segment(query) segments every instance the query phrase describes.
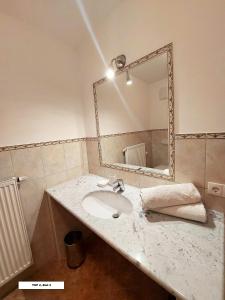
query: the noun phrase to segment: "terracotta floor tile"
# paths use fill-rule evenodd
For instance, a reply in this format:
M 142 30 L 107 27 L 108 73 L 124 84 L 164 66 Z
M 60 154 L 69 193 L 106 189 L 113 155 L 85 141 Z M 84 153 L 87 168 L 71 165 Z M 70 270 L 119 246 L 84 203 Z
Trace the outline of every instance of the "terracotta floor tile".
M 25 300 L 25 297 L 23 291 L 17 290 L 14 291 L 8 295 L 8 296 L 3 299 L 5 300 Z
M 114 250 L 100 239 L 94 236 L 87 243 L 88 254 L 85 261 L 81 267 L 76 269 L 69 269 L 66 265 L 65 261 L 56 262 L 43 268 L 32 276 L 29 280 L 63 280 L 65 283 L 65 289 L 61 291 L 46 290 L 38 291 L 37 290 L 15 291 L 3 300 L 162 300 L 167 299 L 168 293 Z

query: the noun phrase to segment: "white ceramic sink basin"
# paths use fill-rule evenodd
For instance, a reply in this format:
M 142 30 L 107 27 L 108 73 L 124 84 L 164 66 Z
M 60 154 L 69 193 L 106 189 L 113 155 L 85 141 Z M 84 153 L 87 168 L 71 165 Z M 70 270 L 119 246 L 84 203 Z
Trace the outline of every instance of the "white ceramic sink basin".
M 106 219 L 112 218 L 114 217 L 118 217 L 122 214 L 130 214 L 132 211 L 132 203 L 125 196 L 109 191 L 95 191 L 86 195 L 83 199 L 82 203 L 82 207 L 90 214 L 96 217 Z

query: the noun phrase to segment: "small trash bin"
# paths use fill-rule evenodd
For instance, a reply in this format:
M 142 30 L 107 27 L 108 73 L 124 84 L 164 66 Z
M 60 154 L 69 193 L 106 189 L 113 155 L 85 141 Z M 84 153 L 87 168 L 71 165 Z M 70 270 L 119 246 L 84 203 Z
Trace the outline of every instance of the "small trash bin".
M 66 252 L 67 264 L 69 268 L 76 268 L 78 267 L 84 262 L 85 258 L 85 249 L 84 249 L 82 233 L 81 231 L 71 231 L 65 236 L 64 241 L 65 248 Z

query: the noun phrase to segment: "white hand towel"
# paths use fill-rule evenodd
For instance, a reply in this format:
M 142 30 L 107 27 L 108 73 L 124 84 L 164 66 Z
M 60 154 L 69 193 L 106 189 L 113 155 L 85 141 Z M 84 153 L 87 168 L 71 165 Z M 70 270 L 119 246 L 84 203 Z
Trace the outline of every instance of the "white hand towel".
M 153 211 L 168 215 L 179 217 L 185 219 L 187 219 L 201 222 L 205 223 L 207 220 L 207 216 L 205 208 L 203 204 L 201 203 L 196 203 L 198 204 L 194 204 L 175 206 L 167 207 L 163 208 L 159 208 L 151 209 Z
M 141 190 L 141 196 L 143 204 L 143 208 L 146 210 L 154 208 L 159 208 L 186 204 L 197 203 L 201 201 L 201 196 L 199 192 L 195 186 L 191 183 L 187 183 L 183 184 L 163 185 L 149 188 L 145 188 Z

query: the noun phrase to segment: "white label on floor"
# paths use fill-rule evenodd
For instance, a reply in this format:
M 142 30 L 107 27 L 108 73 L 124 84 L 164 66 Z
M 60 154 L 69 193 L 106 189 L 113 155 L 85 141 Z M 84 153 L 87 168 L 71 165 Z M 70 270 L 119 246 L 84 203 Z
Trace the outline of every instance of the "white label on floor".
M 62 281 L 19 281 L 18 284 L 18 289 L 64 289 L 64 282 Z

